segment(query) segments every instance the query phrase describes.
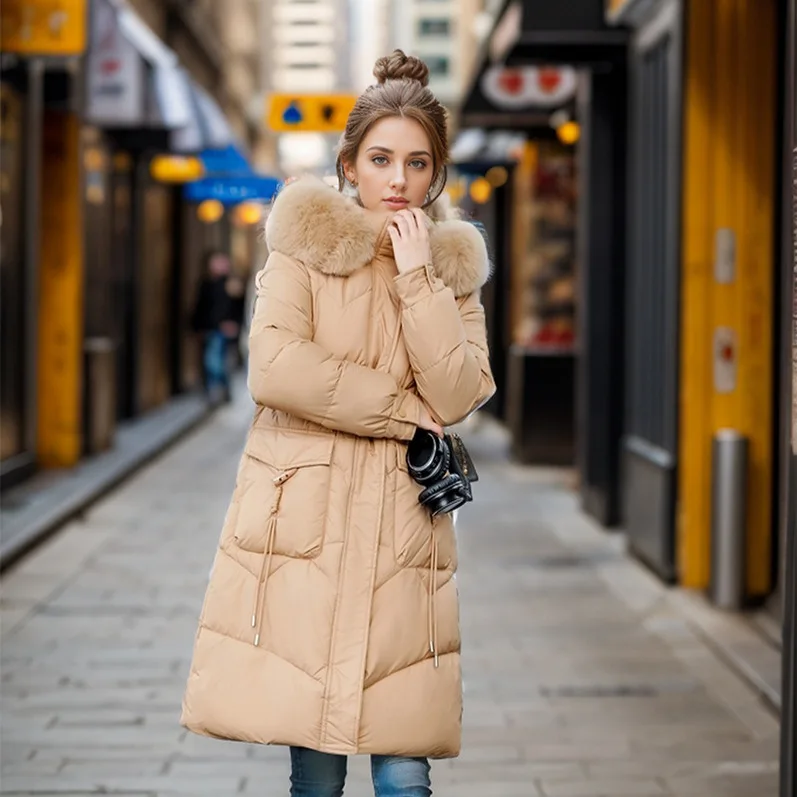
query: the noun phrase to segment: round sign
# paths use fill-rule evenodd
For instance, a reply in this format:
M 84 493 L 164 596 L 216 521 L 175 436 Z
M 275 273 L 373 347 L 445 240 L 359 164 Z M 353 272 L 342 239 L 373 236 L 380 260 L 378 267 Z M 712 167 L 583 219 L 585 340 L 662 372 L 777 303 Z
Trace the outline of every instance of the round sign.
M 509 68 L 501 66 L 493 66 L 486 70 L 481 81 L 481 88 L 487 99 L 498 108 L 515 110 L 524 108 L 539 107 L 547 108 L 559 106 L 574 97 L 577 81 L 576 71 L 571 67 L 528 67 Z

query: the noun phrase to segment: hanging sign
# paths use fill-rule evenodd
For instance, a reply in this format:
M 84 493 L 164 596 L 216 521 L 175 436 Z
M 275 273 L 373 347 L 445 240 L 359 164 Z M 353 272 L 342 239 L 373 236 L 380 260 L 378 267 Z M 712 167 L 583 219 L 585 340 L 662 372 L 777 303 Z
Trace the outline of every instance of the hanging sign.
M 117 11 L 107 0 L 95 0 L 92 17 L 91 43 L 86 66 L 87 83 L 86 120 L 96 124 L 111 124 L 122 128 L 147 124 L 146 103 L 146 65 L 139 52 L 123 33 L 120 26 Z
M 357 99 L 357 95 L 327 94 L 276 94 L 271 96 L 266 119 L 268 127 L 275 132 L 342 132 Z
M 576 71 L 570 67 L 528 67 L 509 68 L 501 66 L 487 68 L 481 80 L 481 87 L 485 96 L 496 108 L 516 110 L 527 108 L 552 108 L 560 106 L 574 97 L 577 85 Z
M 87 0 L 3 0 L 0 4 L 0 51 L 11 53 L 66 56 L 82 54 L 86 48 Z

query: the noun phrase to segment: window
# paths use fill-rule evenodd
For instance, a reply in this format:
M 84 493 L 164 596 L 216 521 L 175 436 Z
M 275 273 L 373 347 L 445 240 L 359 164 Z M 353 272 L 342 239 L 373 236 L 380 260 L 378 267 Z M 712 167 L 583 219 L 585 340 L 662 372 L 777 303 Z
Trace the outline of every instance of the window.
M 443 18 L 427 18 L 419 20 L 418 31 L 420 37 L 447 37 L 450 33 L 450 23 L 449 19 Z
M 450 62 L 448 57 L 444 56 L 425 56 L 424 61 L 429 69 L 430 77 L 448 77 L 450 70 Z

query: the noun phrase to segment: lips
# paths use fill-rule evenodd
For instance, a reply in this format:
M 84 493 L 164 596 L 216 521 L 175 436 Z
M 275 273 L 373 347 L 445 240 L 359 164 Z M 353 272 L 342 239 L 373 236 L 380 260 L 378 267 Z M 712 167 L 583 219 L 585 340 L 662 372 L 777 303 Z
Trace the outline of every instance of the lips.
M 398 197 L 391 197 L 384 200 L 383 201 L 392 208 L 399 209 L 406 206 L 410 203 L 406 198 Z

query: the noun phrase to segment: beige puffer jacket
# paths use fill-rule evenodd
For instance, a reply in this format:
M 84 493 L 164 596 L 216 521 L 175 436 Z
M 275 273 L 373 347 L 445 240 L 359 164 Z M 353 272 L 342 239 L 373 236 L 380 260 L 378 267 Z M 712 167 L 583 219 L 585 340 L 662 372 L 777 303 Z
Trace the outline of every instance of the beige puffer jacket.
M 493 393 L 479 289 L 489 275 L 485 243 L 474 226 L 462 221 L 435 222 L 431 234 L 433 265 L 398 277 L 386 224 L 375 230 L 369 213 L 320 181 L 307 178 L 286 187 L 275 201 L 266 229 L 270 258 L 257 280 L 258 296 L 251 332 L 249 386 L 257 407 L 242 459 L 202 611 L 183 707 L 182 724 L 199 734 L 254 742 L 301 746 L 330 753 L 450 757 L 460 752 L 461 697 L 455 536 L 449 515 L 433 520 L 417 500 L 420 489 L 406 471 L 405 453 L 419 417 L 419 395 L 442 424 L 459 422 Z

